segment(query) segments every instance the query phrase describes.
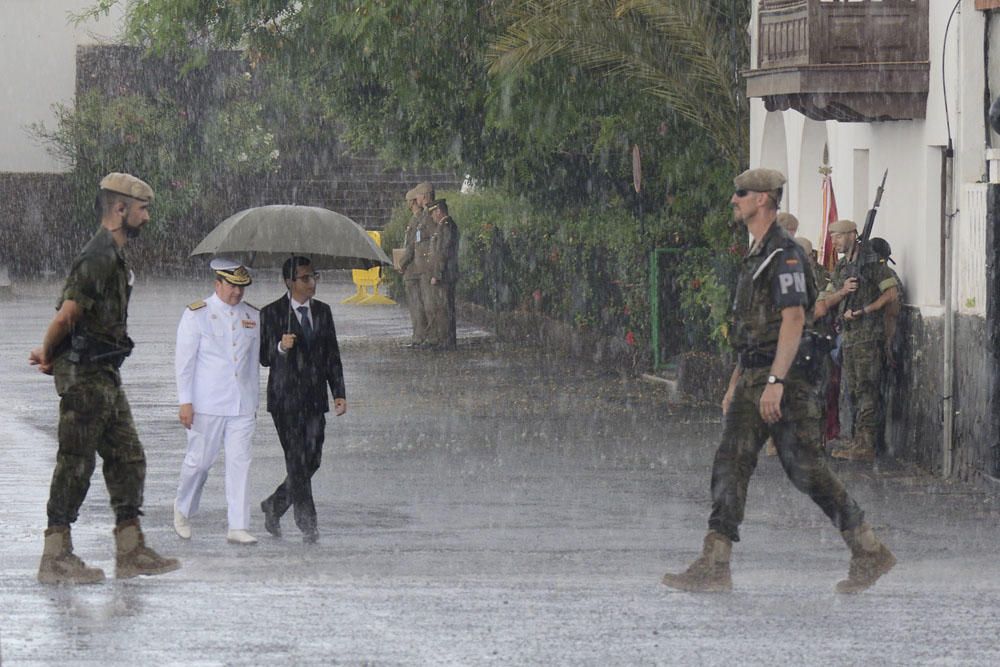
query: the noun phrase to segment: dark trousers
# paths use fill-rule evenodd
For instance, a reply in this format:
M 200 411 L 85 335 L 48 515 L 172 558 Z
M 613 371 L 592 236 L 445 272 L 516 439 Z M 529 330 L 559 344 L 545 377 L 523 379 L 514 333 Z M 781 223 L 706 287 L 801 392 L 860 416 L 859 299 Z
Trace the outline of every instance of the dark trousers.
M 767 369 L 751 369 L 744 372 L 735 390 L 733 400 L 725 417 L 722 440 L 714 460 L 711 485 L 713 502 L 709 528 L 735 541 L 739 541 L 739 525 L 743 522 L 748 483 L 756 467 L 759 451 L 768 437 L 773 438 L 782 467 L 793 485 L 812 499 L 840 531 L 854 529 L 862 523 L 864 514 L 840 481 L 827 466 L 822 450 L 819 411 L 813 387 L 806 382 L 786 381 L 782 403 L 782 418 L 777 424 L 767 425 L 759 414 L 759 401 L 766 385 Z
M 284 454 L 286 469 L 286 478 L 264 502 L 270 505 L 278 517 L 283 516 L 289 507 L 294 507 L 294 517 L 297 527 L 304 532 L 310 532 L 316 529 L 317 524 L 316 511 L 312 495 L 311 478 L 320 467 L 326 422 L 324 414 L 306 415 L 273 412 L 272 416 Z

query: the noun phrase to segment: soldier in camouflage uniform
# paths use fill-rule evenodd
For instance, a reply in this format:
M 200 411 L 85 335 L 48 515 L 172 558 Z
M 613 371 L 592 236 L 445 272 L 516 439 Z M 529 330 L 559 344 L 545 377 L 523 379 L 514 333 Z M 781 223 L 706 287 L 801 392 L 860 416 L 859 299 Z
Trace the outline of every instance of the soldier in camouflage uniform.
M 875 449 L 883 429 L 881 389 L 885 352 L 885 315 L 898 301 L 898 281 L 891 269 L 872 252 L 865 252 L 857 242 L 857 227 L 851 220 L 840 220 L 829 226 L 834 245 L 838 251 L 844 254 L 837 264 L 827 288 L 820 295 L 816 310 L 817 318 L 831 311 L 844 301 L 842 338 L 843 356 L 842 370 L 854 411 L 853 439 L 832 451 L 831 456 L 843 459 L 870 462 L 875 459 Z M 857 269 L 859 277 L 848 277 L 850 271 Z
M 724 428 L 713 466 L 711 484 L 713 506 L 701 556 L 682 574 L 665 574 L 662 583 L 673 588 L 699 592 L 732 590 L 730 562 L 732 543 L 738 541 L 749 480 L 755 468 L 760 449 L 769 435 L 774 439 L 783 468 L 794 485 L 813 499 L 841 532 L 852 553 L 848 577 L 836 585 L 837 592 L 850 593 L 866 590 L 895 564 L 895 559 L 863 520 L 863 513 L 828 467 L 822 455 L 817 407 L 809 371 L 795 364 L 807 315 L 816 297 L 812 273 L 804 253 L 791 236 L 774 222 L 784 180 L 782 173 L 768 169 L 752 169 L 741 174 L 734 180 L 736 191 L 731 200 L 736 219 L 746 226 L 755 241 L 742 266 L 734 297 L 732 342 L 740 357 L 722 402 Z
M 101 180 L 97 206 L 102 225 L 74 261 L 57 306 L 57 313 L 45 333 L 41 346 L 31 351 L 28 361 L 42 372 L 53 375 L 60 399 L 57 454 L 47 507 L 48 522 L 38 576 L 42 583 L 94 583 L 104 580 L 103 570 L 88 567 L 73 552 L 70 529 L 87 494 L 98 453 L 102 458 L 105 481 L 116 518 L 116 577 L 127 578 L 142 574 L 161 574 L 181 567 L 176 559 L 163 558 L 146 546 L 139 524 L 145 476 L 145 457 L 121 383 L 119 368 L 133 347 L 126 330 L 127 310 L 133 276 L 121 249 L 148 222 L 153 190 L 144 182 L 128 174 L 112 173 Z
M 400 269 L 403 274 L 408 308 L 413 331 L 410 347 L 425 347 L 429 345 L 428 336 L 428 306 L 424 302 L 425 284 L 430 279 L 425 275 L 428 269 L 426 257 L 434 224 L 426 208 L 435 199 L 435 189 L 430 183 L 425 182 L 419 184 L 405 194 L 412 216 L 405 233 L 404 250 L 400 263 Z

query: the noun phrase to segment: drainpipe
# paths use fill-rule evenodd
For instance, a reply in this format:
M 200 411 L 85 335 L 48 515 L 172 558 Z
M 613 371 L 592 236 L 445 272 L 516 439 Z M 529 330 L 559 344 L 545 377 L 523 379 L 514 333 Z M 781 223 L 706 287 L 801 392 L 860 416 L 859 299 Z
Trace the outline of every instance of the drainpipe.
M 945 161 L 944 166 L 945 176 L 944 265 L 945 286 L 943 354 L 944 353 L 942 410 L 943 414 L 942 465 L 942 477 L 950 478 L 953 468 L 953 433 L 954 411 L 953 399 L 954 377 L 954 315 L 953 292 L 953 254 L 954 182 L 953 175 L 954 150 L 950 140 L 944 155 Z

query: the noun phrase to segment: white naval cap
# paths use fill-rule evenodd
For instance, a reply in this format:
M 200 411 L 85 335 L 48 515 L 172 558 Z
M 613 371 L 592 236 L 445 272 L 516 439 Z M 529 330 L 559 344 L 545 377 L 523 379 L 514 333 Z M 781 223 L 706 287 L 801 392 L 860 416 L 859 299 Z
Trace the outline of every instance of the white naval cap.
M 210 267 L 218 277 L 235 286 L 246 286 L 252 284 L 252 277 L 247 268 L 237 261 L 229 258 L 221 257 L 215 257 L 210 263 Z

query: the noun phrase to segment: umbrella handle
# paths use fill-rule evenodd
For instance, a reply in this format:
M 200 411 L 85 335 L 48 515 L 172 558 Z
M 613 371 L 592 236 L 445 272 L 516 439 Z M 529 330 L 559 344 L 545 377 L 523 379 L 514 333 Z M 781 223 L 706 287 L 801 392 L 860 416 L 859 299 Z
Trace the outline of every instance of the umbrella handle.
M 288 318 L 286 333 L 292 333 L 292 318 L 294 315 L 292 306 L 291 301 L 291 291 L 289 288 L 288 301 L 289 301 Z M 292 271 L 293 281 L 296 272 L 296 268 L 293 261 Z M 290 254 L 290 259 L 294 259 L 294 253 Z

